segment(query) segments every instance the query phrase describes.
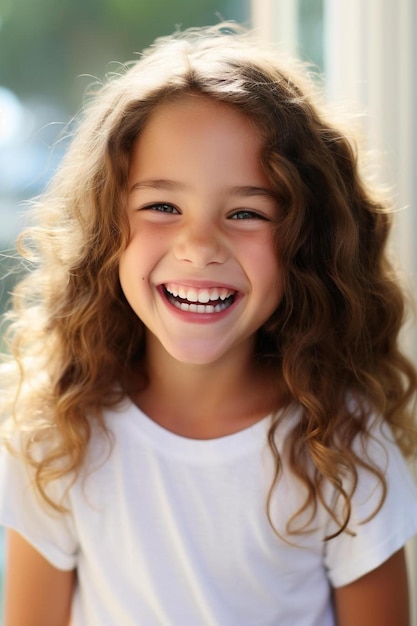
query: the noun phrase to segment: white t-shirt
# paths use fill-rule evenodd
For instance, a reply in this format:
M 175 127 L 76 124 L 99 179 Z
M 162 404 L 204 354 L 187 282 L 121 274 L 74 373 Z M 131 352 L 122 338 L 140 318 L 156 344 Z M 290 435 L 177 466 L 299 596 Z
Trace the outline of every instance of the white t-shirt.
M 350 528 L 356 535 L 344 534 L 325 543 L 322 539 L 333 529 L 324 510 L 318 508 L 314 533 L 291 537 L 289 544 L 274 533 L 266 517 L 266 496 L 271 480 L 272 462 L 266 439 L 269 423 L 268 417 L 242 432 L 214 440 L 191 440 L 176 435 L 158 426 L 127 399 L 119 409 L 105 412 L 105 422 L 114 435 L 112 453 L 99 435 L 93 437 L 87 467 L 94 470 L 79 478 L 66 496 L 71 513 L 62 515 L 45 508 L 31 487 L 23 463 L 3 451 L 0 456 L 0 523 L 16 529 L 56 567 L 65 570 L 77 568 L 79 581 L 73 601 L 72 626 L 335 626 L 331 602 L 331 586 L 343 586 L 377 567 L 417 532 L 417 490 L 396 447 L 380 436 L 386 452 L 375 442 L 371 451 L 386 473 L 389 494 L 382 508 L 372 521 L 360 525 L 378 500 L 374 479 L 362 472 L 355 500 Z M 275 490 L 271 512 L 278 531 L 285 533 L 286 520 L 297 509 L 304 495 L 295 477 L 285 470 Z M 55 496 L 64 489 L 64 480 L 54 484 Z M 279 430 L 277 440 L 279 450 L 284 437 Z

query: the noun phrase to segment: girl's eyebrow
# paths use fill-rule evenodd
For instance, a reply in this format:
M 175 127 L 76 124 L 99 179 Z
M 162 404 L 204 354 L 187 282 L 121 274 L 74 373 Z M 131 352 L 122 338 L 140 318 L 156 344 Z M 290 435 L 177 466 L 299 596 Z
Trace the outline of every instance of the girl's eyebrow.
M 248 197 L 257 197 L 255 196 L 265 197 L 269 199 L 276 199 L 276 196 L 272 190 L 268 188 L 264 187 L 254 186 L 248 185 L 246 186 L 237 186 L 229 188 L 228 191 L 231 195 L 235 196 Z
M 185 187 L 184 184 L 167 179 L 150 179 L 148 180 L 138 181 L 131 187 L 130 192 L 135 191 L 139 189 L 148 188 L 160 190 L 168 190 L 181 189 Z
M 142 189 L 151 189 L 171 191 L 176 190 L 182 190 L 186 188 L 186 184 L 168 179 L 150 179 L 148 180 L 138 181 L 130 188 L 130 193 Z M 268 199 L 276 199 L 275 195 L 271 189 L 263 187 L 248 185 L 244 185 L 242 186 L 232 186 L 227 189 L 227 194 L 232 196 L 249 197 L 264 197 Z

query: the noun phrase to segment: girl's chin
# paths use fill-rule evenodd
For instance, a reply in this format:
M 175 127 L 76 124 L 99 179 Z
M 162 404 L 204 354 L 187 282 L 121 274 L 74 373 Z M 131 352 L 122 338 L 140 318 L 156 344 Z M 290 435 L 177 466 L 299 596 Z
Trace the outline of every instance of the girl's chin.
M 179 341 L 177 345 L 159 343 L 159 347 L 162 348 L 162 355 L 160 351 L 157 359 L 163 358 L 163 353 L 169 361 L 186 366 L 211 366 L 220 365 L 227 362 L 236 359 L 240 365 L 247 355 L 251 354 L 253 349 L 253 341 L 247 341 L 239 342 L 238 345 L 225 345 L 220 344 L 216 346 L 213 338 L 209 341 L 191 341 L 187 342 L 186 340 Z

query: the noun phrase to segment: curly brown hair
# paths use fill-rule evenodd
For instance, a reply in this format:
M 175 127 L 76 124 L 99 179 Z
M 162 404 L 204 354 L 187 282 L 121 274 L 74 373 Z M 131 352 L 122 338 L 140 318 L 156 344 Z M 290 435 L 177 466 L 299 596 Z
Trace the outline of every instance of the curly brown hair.
M 112 76 L 89 103 L 66 156 L 50 186 L 36 204 L 36 225 L 22 234 L 21 253 L 34 263 L 34 269 L 15 289 L 13 310 L 8 314 L 11 357 L 3 368 L 5 392 L 2 414 L 13 414 L 15 426 L 30 432 L 24 451 L 25 458 L 35 469 L 36 485 L 45 499 L 50 501 L 46 488 L 53 479 L 67 474 L 76 475 L 84 461 L 94 419 L 103 426 L 102 408 L 117 404 L 127 392 L 125 380 L 144 354 L 144 328 L 128 304 L 119 285 L 118 261 L 130 238 L 124 209 L 130 151 L 156 106 L 194 92 L 238 108 L 254 121 L 263 138 L 263 165 L 281 206 L 275 229 L 277 257 L 279 261 L 284 295 L 275 314 L 258 332 L 257 355 L 275 364 L 288 389 L 287 406 L 299 406 L 301 418 L 288 436 L 286 447 L 291 469 L 307 487 L 305 506 L 287 523 L 290 532 L 301 532 L 305 526 L 295 523 L 308 510 L 312 518 L 319 502 L 324 505 L 343 531 L 348 525 L 351 500 L 360 466 L 375 474 L 380 482 L 384 500 L 385 476 L 365 457 L 355 452 L 354 440 L 371 436 L 371 415 L 389 424 L 405 456 L 416 452 L 417 436 L 410 408 L 417 386 L 416 370 L 399 348 L 399 332 L 404 321 L 405 297 L 385 252 L 392 219 L 387 207 L 375 197 L 359 176 L 356 153 L 345 135 L 326 121 L 316 85 L 306 76 L 301 66 L 258 44 L 247 34 L 227 24 L 207 29 L 192 29 L 158 41 L 118 75 Z M 276 413 L 268 437 L 276 461 L 276 481 L 282 464 L 275 443 L 275 431 L 285 412 Z M 333 485 L 343 504 L 340 514 L 326 501 L 324 484 Z M 33 451 L 37 441 L 47 441 L 47 451 L 40 459 Z

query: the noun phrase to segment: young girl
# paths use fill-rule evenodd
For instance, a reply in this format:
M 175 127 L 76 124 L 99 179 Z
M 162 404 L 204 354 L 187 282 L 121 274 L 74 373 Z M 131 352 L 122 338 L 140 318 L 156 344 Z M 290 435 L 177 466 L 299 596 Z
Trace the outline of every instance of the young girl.
M 3 414 L 11 416 L 4 430 L 0 477 L 0 522 L 9 527 L 5 601 L 5 626 L 394 626 L 409 625 L 407 579 L 403 545 L 417 530 L 417 493 L 402 457 L 416 452 L 417 438 L 409 408 L 417 387 L 416 373 L 397 345 L 404 314 L 404 299 L 385 253 L 391 218 L 358 177 L 355 154 L 345 137 L 324 119 L 312 86 L 273 51 L 263 50 L 246 35 L 225 25 L 160 40 L 122 75 L 111 79 L 91 102 L 58 174 L 37 205 L 36 222 L 20 244 L 35 268 L 16 290 L 8 330 L 12 360 L 3 366 Z

